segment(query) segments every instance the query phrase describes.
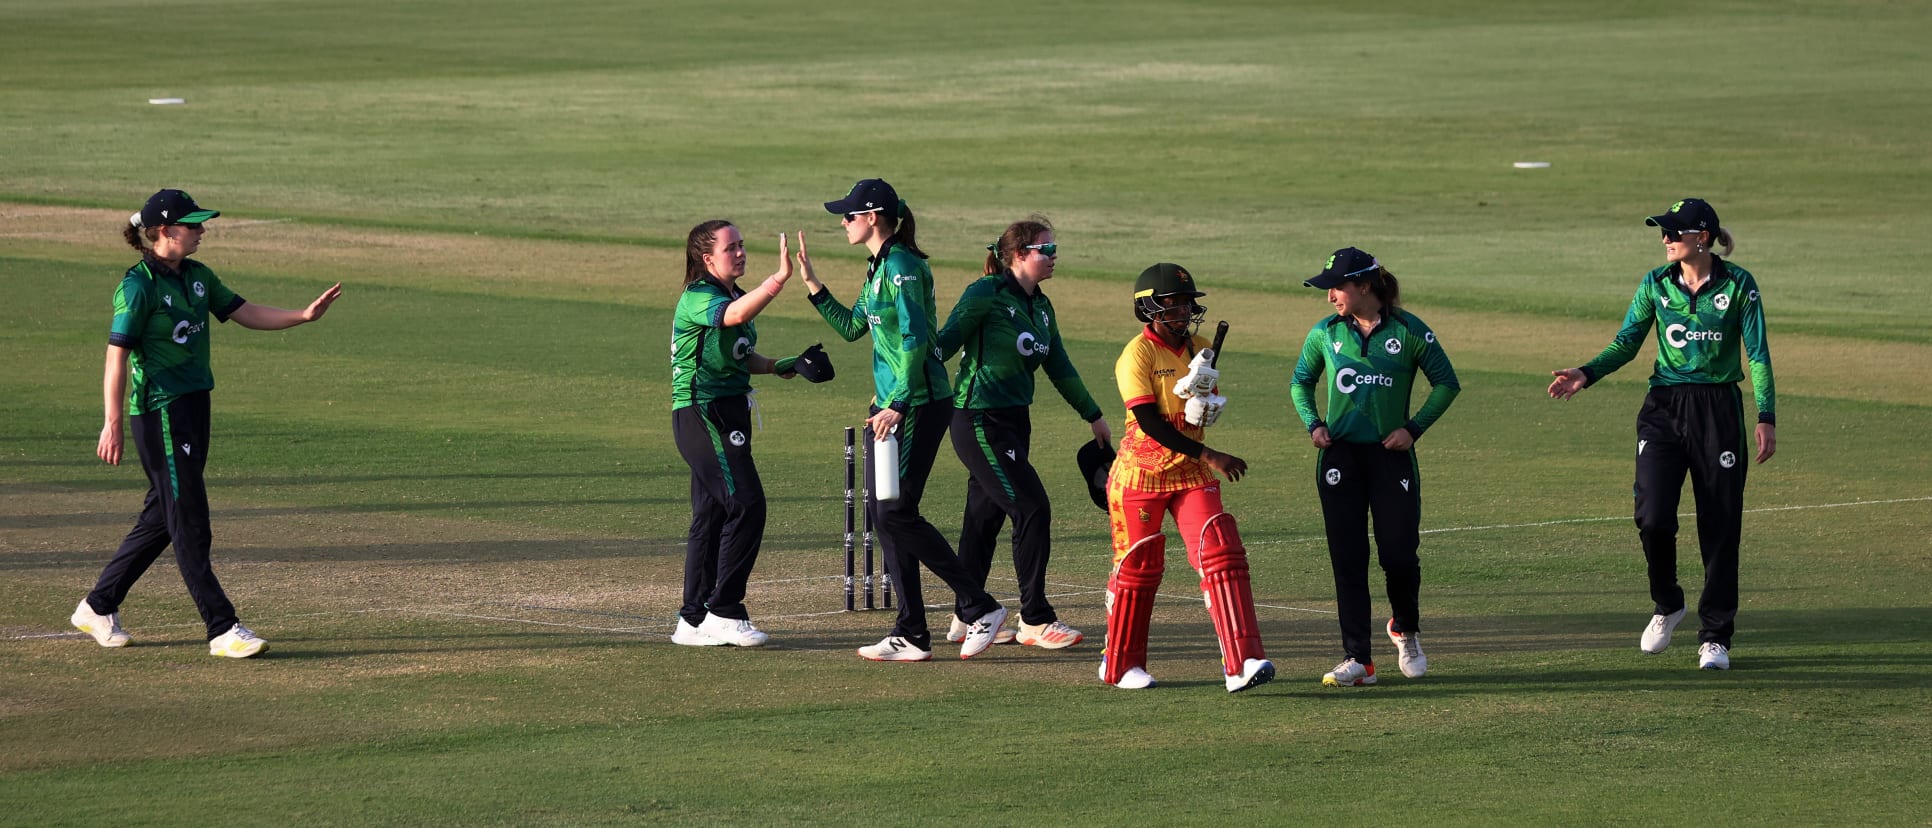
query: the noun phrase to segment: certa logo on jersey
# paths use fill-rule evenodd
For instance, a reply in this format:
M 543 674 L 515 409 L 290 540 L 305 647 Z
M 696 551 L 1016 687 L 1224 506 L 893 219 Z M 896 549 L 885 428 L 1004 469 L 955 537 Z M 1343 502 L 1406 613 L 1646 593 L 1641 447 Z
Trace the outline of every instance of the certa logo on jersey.
M 1363 374 L 1358 372 L 1353 368 L 1344 368 L 1335 374 L 1335 387 L 1343 394 L 1353 394 L 1359 386 L 1370 385 L 1386 387 L 1393 387 L 1394 383 L 1393 377 L 1379 374 Z
M 1022 356 L 1044 355 L 1049 352 L 1050 347 L 1047 343 L 1039 342 L 1031 332 L 1021 332 L 1018 337 L 1016 343 L 1016 349 Z
M 746 337 L 740 337 L 735 342 L 732 350 L 733 358 L 737 360 L 743 360 L 750 352 L 752 346 L 750 340 Z
M 1665 329 L 1665 339 L 1672 346 L 1680 349 L 1687 347 L 1688 343 L 1694 341 L 1722 342 L 1723 338 L 1723 333 L 1719 331 L 1699 331 L 1691 330 L 1682 324 L 1672 324 Z
M 201 332 L 206 324 L 194 323 L 184 320 L 177 323 L 172 333 L 172 340 L 178 344 L 186 344 L 193 334 Z

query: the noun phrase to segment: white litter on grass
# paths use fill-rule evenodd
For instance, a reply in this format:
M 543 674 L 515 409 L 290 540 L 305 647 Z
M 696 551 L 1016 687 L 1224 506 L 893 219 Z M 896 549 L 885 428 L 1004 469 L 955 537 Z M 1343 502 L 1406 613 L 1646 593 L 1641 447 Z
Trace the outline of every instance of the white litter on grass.
M 1513 163 L 1513 167 L 1520 169 L 1535 169 L 1548 168 L 1551 166 L 1550 162 L 1532 161 L 1521 161 Z
M 185 98 L 151 98 L 147 101 L 153 105 L 178 105 L 185 104 Z

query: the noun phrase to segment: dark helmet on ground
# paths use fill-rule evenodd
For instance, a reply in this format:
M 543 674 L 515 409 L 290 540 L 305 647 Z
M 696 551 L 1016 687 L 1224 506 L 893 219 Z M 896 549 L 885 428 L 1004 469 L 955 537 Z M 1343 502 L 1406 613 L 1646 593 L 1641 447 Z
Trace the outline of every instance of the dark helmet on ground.
M 1154 315 L 1169 306 L 1161 300 L 1171 297 L 1192 299 L 1206 295 L 1196 287 L 1192 276 L 1184 267 L 1171 263 L 1158 263 L 1142 271 L 1136 281 L 1134 297 L 1136 318 L 1144 322 L 1152 322 Z M 1206 308 L 1198 303 L 1191 303 L 1190 326 L 1198 326 L 1204 320 Z

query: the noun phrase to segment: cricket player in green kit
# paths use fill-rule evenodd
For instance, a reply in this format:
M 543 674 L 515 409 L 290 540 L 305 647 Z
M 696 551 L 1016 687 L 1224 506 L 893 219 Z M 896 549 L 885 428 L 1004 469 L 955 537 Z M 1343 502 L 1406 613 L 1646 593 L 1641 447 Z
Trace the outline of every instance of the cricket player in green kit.
M 961 355 L 953 389 L 956 410 L 950 430 L 954 449 L 970 474 L 958 551 L 961 561 L 983 588 L 988 577 L 999 531 L 1009 516 L 1013 522 L 1012 551 L 1021 599 L 1021 623 L 1016 638 L 1021 644 L 1057 650 L 1079 643 L 1084 635 L 1061 621 L 1045 593 L 1051 538 L 1050 496 L 1030 461 L 1030 411 L 1035 389 L 1034 373 L 1042 367 L 1060 395 L 1091 428 L 1100 445 L 1111 445 L 1111 430 L 1065 351 L 1052 302 L 1040 288 L 1053 275 L 1058 251 L 1052 228 L 1041 215 L 1011 224 L 989 249 L 982 278 L 967 286 L 938 336 L 943 358 Z M 962 640 L 969 626 L 956 615 L 948 640 Z M 996 643 L 1008 638 L 1004 627 L 996 635 Z
M 1386 581 L 1392 616 L 1384 629 L 1396 648 L 1401 672 L 1409 678 L 1422 678 L 1428 665 L 1419 642 L 1419 536 L 1421 481 L 1413 444 L 1448 408 L 1461 390 L 1454 369 L 1432 330 L 1420 318 L 1400 307 L 1399 285 L 1395 277 L 1369 253 L 1350 246 L 1333 253 L 1320 273 L 1303 284 L 1324 290 L 1336 312 L 1317 323 L 1308 334 L 1292 377 L 1291 398 L 1318 451 L 1316 480 L 1336 589 L 1345 659 L 1321 679 L 1325 686 L 1348 687 L 1373 685 L 1377 679 L 1370 651 L 1369 537 L 1368 518 L 1373 514 L 1376 553 Z M 1425 375 L 1432 389 L 1418 412 L 1408 413 L 1416 374 Z M 1313 403 L 1318 381 L 1328 387 L 1324 420 Z
M 1639 640 L 1643 653 L 1663 653 L 1685 613 L 1686 599 L 1677 579 L 1677 513 L 1686 474 L 1692 482 L 1705 581 L 1699 604 L 1699 668 L 1727 670 L 1737 608 L 1739 549 L 1746 473 L 1740 355 L 1748 362 L 1757 411 L 1755 462 L 1767 462 L 1775 452 L 1775 392 L 1761 296 L 1753 275 L 1711 251 L 1719 243 L 1728 257 L 1735 243 L 1708 202 L 1689 197 L 1645 221 L 1660 230 L 1667 262 L 1644 276 L 1612 344 L 1584 366 L 1557 370 L 1547 392 L 1554 398 L 1567 399 L 1635 358 L 1648 331 L 1656 326 L 1658 351 L 1646 398 L 1638 414 L 1634 517 L 1647 563 L 1654 614 Z
M 255 330 L 280 330 L 319 320 L 341 293 L 338 282 L 301 311 L 252 304 L 230 290 L 207 266 L 193 259 L 205 232 L 204 224 L 221 213 L 200 208 L 186 192 L 167 188 L 154 194 L 123 230 L 124 239 L 143 259 L 125 273 L 114 294 L 114 316 L 108 337 L 103 386 L 105 419 L 96 454 L 109 465 L 119 465 L 128 424 L 150 486 L 139 518 L 69 621 L 104 647 L 125 647 L 130 638 L 119 623 L 119 609 L 134 585 L 167 546 L 173 545 L 178 569 L 204 623 L 211 656 L 250 658 L 266 650 L 268 643 L 242 624 L 211 567 L 212 537 L 204 473 L 211 446 L 210 393 L 214 386 L 210 360 L 211 316 Z
M 989 648 L 1008 613 L 961 564 L 947 540 L 918 511 L 939 445 L 953 416 L 952 391 L 938 348 L 933 276 L 916 242 L 916 221 L 905 201 L 882 179 L 859 180 L 845 198 L 823 204 L 827 211 L 840 216 L 848 244 L 864 245 L 871 254 L 859 297 L 851 307 L 843 306 L 816 277 L 802 239 L 799 260 L 813 306 L 847 342 L 872 334 L 875 393 L 867 426 L 880 451 L 897 432 L 900 498 L 868 502 L 885 554 L 886 569 L 901 600 L 895 628 L 877 644 L 859 648 L 859 656 L 874 661 L 924 661 L 931 657 L 931 644 L 918 568 L 922 563 L 956 592 L 956 614 L 970 625 L 962 641 L 961 658 L 971 658 Z
M 766 499 L 752 453 L 752 374 L 774 374 L 790 380 L 801 362 L 821 361 L 823 376 L 807 375 L 815 382 L 830 378 L 830 367 L 813 348 L 797 359 L 773 359 L 756 352 L 758 336 L 753 319 L 777 296 L 793 273 L 791 253 L 781 233 L 779 269 L 750 292 L 737 287 L 747 265 L 742 233 L 729 222 L 721 219 L 699 223 L 687 235 L 685 283 L 673 319 L 671 348 L 672 427 L 677 449 L 691 470 L 692 518 L 687 537 L 683 602 L 671 641 L 680 645 L 757 647 L 769 638 L 751 622 L 744 601 L 749 578 L 759 552 L 766 521 Z

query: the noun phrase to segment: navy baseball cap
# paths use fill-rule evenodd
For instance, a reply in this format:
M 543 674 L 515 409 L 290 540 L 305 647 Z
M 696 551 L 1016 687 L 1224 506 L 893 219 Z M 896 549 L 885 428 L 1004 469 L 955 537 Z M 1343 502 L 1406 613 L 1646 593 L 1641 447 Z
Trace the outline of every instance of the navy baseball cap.
M 821 343 L 809 347 L 797 357 L 790 357 L 776 360 L 772 371 L 776 374 L 795 373 L 813 383 L 822 383 L 835 378 L 835 370 Z
M 156 227 L 175 224 L 185 224 L 196 225 L 219 216 L 219 211 L 202 209 L 186 192 L 176 189 L 163 189 L 149 198 L 139 213 L 130 218 L 132 223 L 140 227 Z
M 1380 268 L 1379 261 L 1369 253 L 1354 247 L 1346 247 L 1336 251 L 1329 257 L 1323 270 L 1317 275 L 1305 281 L 1305 286 L 1321 289 L 1333 288 L 1350 279 L 1365 278 Z
M 1705 231 L 1716 232 L 1720 226 L 1718 215 L 1706 201 L 1696 198 L 1687 198 L 1673 204 L 1665 213 L 1648 217 L 1645 222 L 1647 226 L 1654 226 L 1675 232 L 1694 231 Z
M 887 218 L 897 218 L 900 200 L 892 186 L 882 179 L 865 179 L 856 183 L 846 197 L 839 200 L 823 203 L 828 212 L 841 215 L 870 212 L 884 212 Z

